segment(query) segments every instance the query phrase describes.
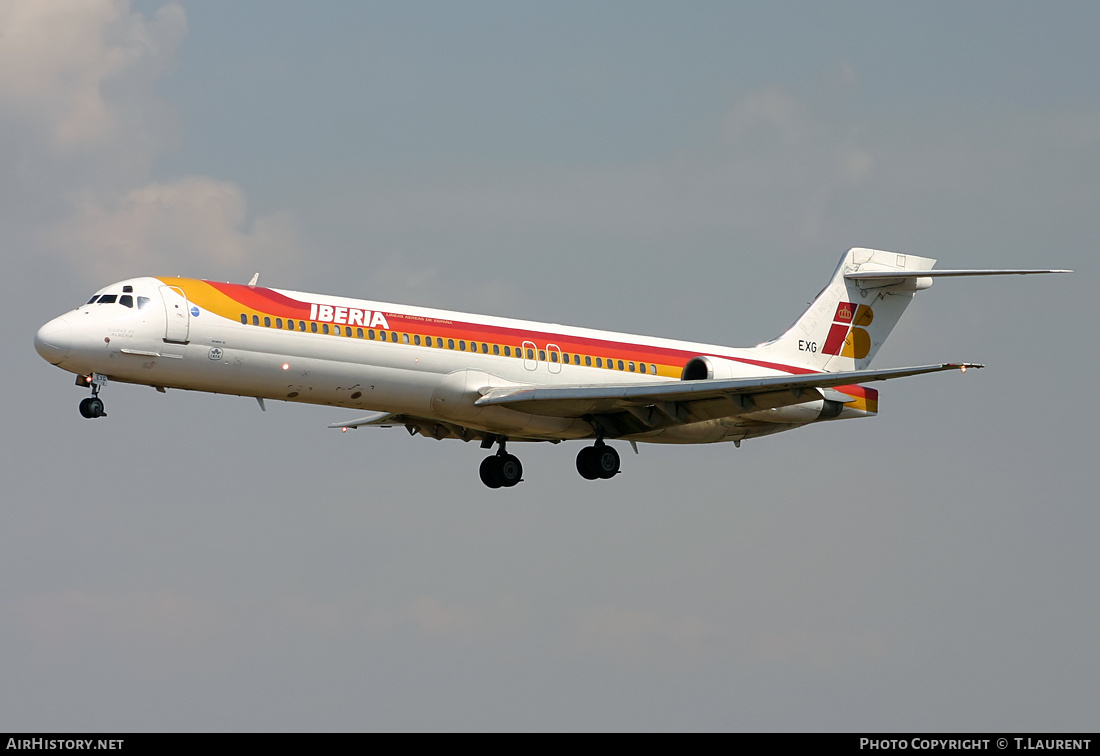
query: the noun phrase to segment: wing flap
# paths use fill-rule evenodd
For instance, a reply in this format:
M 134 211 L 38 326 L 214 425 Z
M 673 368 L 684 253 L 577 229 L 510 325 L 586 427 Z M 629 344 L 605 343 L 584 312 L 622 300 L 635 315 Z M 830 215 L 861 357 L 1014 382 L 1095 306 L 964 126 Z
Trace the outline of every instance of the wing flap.
M 367 426 L 382 427 L 391 427 L 404 424 L 404 419 L 399 415 L 393 413 L 381 412 L 377 412 L 367 416 L 344 422 L 329 424 L 327 428 L 342 429 L 355 428 Z

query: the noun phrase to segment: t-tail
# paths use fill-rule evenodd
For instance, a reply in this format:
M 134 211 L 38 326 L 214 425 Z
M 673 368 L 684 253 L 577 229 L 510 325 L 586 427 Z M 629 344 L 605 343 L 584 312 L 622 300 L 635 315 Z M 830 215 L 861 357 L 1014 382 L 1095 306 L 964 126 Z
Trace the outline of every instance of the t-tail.
M 935 277 L 977 276 L 1071 272 L 1062 270 L 933 270 L 936 259 L 872 249 L 853 248 L 843 256 L 829 283 L 795 324 L 778 338 L 758 348 L 786 363 L 824 372 L 842 372 L 866 369 L 899 320 L 915 293 L 931 286 Z

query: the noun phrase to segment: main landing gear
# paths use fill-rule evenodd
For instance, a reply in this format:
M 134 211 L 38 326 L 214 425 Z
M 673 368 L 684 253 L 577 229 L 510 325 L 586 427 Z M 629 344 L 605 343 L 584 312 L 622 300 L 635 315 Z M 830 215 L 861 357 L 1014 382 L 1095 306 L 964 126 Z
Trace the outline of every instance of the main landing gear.
M 79 411 L 82 417 L 90 419 L 102 417 L 106 416 L 103 400 L 99 399 L 98 394 L 103 384 L 94 377 L 90 378 L 82 376 L 77 379 L 78 385 L 91 386 L 92 390 L 92 396 L 82 400 L 79 405 Z
M 522 480 L 522 466 L 518 458 L 506 452 L 505 447 L 506 438 L 489 436 L 482 443 L 482 448 L 490 448 L 494 442 L 500 445 L 497 453 L 484 459 L 480 466 L 480 476 L 483 483 L 490 488 L 512 487 Z M 614 448 L 605 444 L 602 439 L 598 439 L 594 445 L 582 449 L 576 458 L 577 471 L 586 479 L 591 480 L 612 478 L 620 472 L 620 456 Z
M 620 470 L 620 457 L 613 447 L 605 445 L 602 440 L 597 440 L 595 445 L 583 448 L 577 455 L 576 463 L 577 469 L 581 476 L 588 480 L 603 479 L 609 479 L 615 476 Z
M 485 458 L 480 466 L 480 476 L 483 483 L 490 488 L 512 487 L 522 480 L 522 466 L 518 458 L 505 451 L 505 438 L 500 438 L 498 451 L 495 455 Z

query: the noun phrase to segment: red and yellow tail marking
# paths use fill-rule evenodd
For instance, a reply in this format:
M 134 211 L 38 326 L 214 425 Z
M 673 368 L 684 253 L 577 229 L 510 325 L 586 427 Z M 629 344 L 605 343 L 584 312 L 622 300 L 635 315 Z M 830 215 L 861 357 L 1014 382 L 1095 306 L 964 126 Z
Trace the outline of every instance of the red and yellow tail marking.
M 842 301 L 838 305 L 829 333 L 822 351 L 826 354 L 839 355 L 855 359 L 863 359 L 870 352 L 871 342 L 869 334 L 864 327 L 870 325 L 873 319 L 873 311 L 871 307 Z

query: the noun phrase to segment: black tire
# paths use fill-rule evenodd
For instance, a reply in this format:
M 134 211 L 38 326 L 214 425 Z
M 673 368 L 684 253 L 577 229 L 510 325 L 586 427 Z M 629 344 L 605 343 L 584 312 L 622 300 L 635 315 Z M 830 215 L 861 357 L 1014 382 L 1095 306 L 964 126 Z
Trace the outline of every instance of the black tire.
M 485 457 L 480 466 L 479 471 L 482 482 L 488 487 L 493 489 L 500 488 L 503 484 L 500 473 L 500 465 L 497 456 Z
M 504 454 L 499 460 L 497 468 L 498 472 L 498 478 L 504 487 L 512 487 L 522 480 L 522 466 L 518 458 L 510 454 Z
M 89 404 L 91 401 L 90 397 L 82 400 L 79 404 L 79 412 L 82 417 L 90 419 L 94 416 L 90 413 Z
M 93 418 L 103 417 L 105 414 L 103 401 L 95 397 L 88 399 L 88 408 L 89 416 Z
M 578 454 L 576 460 L 576 466 L 579 473 L 582 477 L 588 480 L 596 480 L 599 476 L 594 464 L 593 455 L 597 448 L 589 446 L 582 449 Z
M 593 465 L 598 475 L 602 479 L 609 479 L 615 476 L 619 472 L 620 464 L 620 459 L 618 453 L 613 447 L 607 446 L 594 447 L 594 454 L 592 455 Z

